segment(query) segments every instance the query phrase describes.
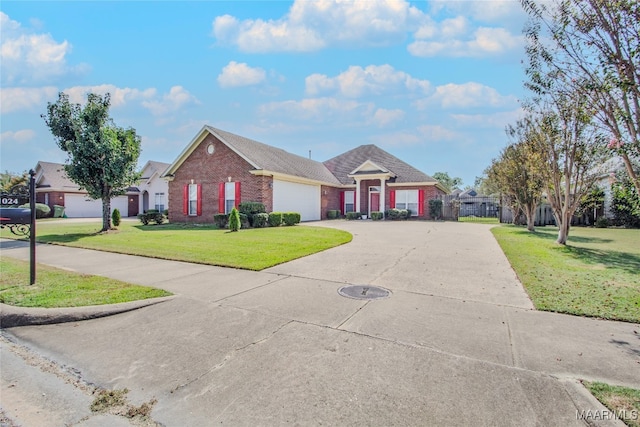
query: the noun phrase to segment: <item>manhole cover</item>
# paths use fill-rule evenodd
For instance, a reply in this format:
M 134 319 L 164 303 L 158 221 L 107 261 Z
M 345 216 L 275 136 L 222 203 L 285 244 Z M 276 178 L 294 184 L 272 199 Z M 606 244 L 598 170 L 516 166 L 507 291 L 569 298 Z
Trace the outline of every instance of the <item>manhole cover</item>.
M 360 285 L 349 285 L 341 287 L 338 291 L 339 294 L 345 297 L 356 299 L 362 299 L 366 300 L 386 298 L 390 295 L 390 291 L 384 288 L 374 286 Z

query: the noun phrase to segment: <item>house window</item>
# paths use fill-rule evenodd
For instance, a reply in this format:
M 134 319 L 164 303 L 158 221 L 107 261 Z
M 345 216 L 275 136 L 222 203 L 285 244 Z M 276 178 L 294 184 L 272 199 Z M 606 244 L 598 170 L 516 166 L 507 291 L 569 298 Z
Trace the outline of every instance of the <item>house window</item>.
M 155 209 L 159 211 L 159 212 L 163 212 L 165 209 L 165 193 L 163 192 L 161 193 L 155 193 Z
M 395 209 L 407 209 L 411 211 L 411 216 L 418 216 L 419 212 L 418 205 L 418 197 L 419 190 L 396 190 L 395 201 Z
M 236 199 L 235 190 L 236 187 L 235 182 L 226 182 L 225 185 L 224 197 L 225 203 L 225 214 L 229 214 L 235 206 L 235 197 Z
M 198 214 L 197 210 L 198 202 L 198 184 L 190 184 L 188 187 L 188 215 L 192 216 L 196 216 Z
M 355 211 L 354 206 L 355 208 L 355 191 L 345 191 L 344 200 L 344 212 L 346 213 Z

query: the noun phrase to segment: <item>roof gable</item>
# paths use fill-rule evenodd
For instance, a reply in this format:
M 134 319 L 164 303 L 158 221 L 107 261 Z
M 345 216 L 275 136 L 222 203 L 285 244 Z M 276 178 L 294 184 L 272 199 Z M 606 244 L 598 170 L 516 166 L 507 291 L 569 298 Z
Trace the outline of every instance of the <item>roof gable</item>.
M 35 169 L 36 174 L 35 177 L 37 187 L 48 187 L 61 190 L 77 190 L 81 187 L 69 179 L 66 174 L 64 168 L 64 164 L 55 163 L 49 162 L 39 161 Z
M 371 144 L 369 145 L 362 145 L 324 162 L 325 166 L 331 171 L 342 184 L 349 184 L 353 182 L 353 178 L 349 176 L 354 174 L 355 171 L 359 171 L 360 167 L 366 165 L 375 166 L 381 171 L 388 171 L 395 175 L 395 183 L 432 183 L 437 184 L 437 181 L 433 178 L 378 147 L 375 145 Z

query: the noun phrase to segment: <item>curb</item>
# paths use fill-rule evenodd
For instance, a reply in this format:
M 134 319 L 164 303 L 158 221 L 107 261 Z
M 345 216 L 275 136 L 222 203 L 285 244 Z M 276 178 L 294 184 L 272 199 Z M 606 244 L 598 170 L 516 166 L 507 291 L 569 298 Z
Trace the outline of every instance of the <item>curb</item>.
M 127 312 L 161 303 L 175 298 L 175 295 L 171 296 L 116 304 L 91 306 L 64 308 L 29 308 L 12 306 L 0 303 L 0 329 L 23 326 L 44 325 L 79 321 L 100 318 Z

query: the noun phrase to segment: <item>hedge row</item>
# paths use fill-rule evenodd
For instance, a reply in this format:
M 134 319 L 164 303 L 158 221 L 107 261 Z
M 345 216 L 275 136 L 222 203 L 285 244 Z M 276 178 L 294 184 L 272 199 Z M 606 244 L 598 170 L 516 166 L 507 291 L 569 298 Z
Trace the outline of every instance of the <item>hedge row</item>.
M 241 224 L 241 228 L 254 228 L 275 227 L 283 225 L 290 226 L 300 223 L 301 219 L 300 213 L 294 212 L 276 212 L 266 213 L 265 209 L 263 204 L 255 202 L 244 202 L 239 204 L 238 209 Z M 229 227 L 229 214 L 215 214 L 213 219 L 216 226 L 221 229 L 225 229 Z

